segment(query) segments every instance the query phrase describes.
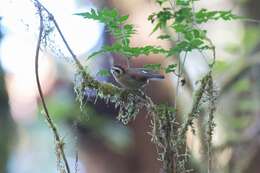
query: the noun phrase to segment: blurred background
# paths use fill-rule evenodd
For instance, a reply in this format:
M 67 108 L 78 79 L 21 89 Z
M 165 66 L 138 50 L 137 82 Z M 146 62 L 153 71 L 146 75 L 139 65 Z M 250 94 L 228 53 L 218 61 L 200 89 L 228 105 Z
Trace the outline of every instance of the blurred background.
M 135 120 L 127 126 L 122 125 L 116 118 L 118 112 L 113 107 L 100 100 L 95 101 L 95 95 L 90 91 L 86 91 L 90 97 L 86 98 L 86 111 L 81 112 L 78 104 L 75 100 L 74 86 L 74 71 L 70 57 L 59 37 L 54 32 L 46 49 L 42 50 L 40 60 L 40 76 L 43 89 L 51 115 L 59 129 L 66 144 L 65 148 L 71 168 L 81 173 L 159 173 L 160 167 L 155 148 L 148 133 L 151 129 L 150 122 L 147 118 L 146 112 L 142 111 Z M 30 0 L 1 0 L 0 5 L 0 92 L 0 173 L 28 173 L 57 172 L 57 162 L 55 156 L 55 146 L 52 134 L 42 115 L 41 105 L 36 86 L 34 70 L 34 58 L 38 34 L 37 32 L 39 23 L 34 6 Z M 209 35 L 217 49 L 217 62 L 214 68 L 214 76 L 219 95 L 216 117 L 216 126 L 213 141 L 214 161 L 213 172 L 220 173 L 260 173 L 260 47 L 260 35 L 259 24 L 243 20 L 211 22 L 201 27 L 209 30 Z M 53 13 L 72 48 L 94 77 L 101 81 L 114 82 L 111 77 L 101 77 L 97 75 L 98 71 L 103 68 L 110 68 L 111 62 L 124 65 L 127 61 L 118 55 L 107 54 L 90 61 L 86 61 L 86 57 L 92 52 L 99 49 L 102 45 L 112 43 L 114 39 L 107 33 L 105 25 L 73 15 L 75 13 L 87 11 L 91 8 L 117 8 L 122 15 L 130 14 L 129 23 L 133 23 L 136 27 L 137 32 L 131 41 L 133 46 L 154 45 L 160 45 L 166 48 L 171 47 L 172 43 L 156 39 L 160 33 L 151 34 L 152 26 L 147 20 L 148 15 L 160 8 L 153 0 L 79 0 L 53 1 L 43 0 L 43 4 Z M 192 99 L 192 93 L 196 87 L 196 82 L 208 71 L 207 60 L 199 53 L 194 51 L 188 55 L 185 66 L 187 84 L 179 89 L 177 103 L 175 97 L 176 79 L 174 75 L 167 75 L 165 81 L 151 83 L 146 90 L 156 103 L 167 103 L 171 105 L 177 104 L 180 114 L 180 120 L 190 110 Z M 260 19 L 260 0 L 201 0 L 195 3 L 197 8 L 206 8 L 214 10 L 231 10 L 235 13 L 255 19 Z M 207 166 L 202 148 L 205 141 L 203 134 L 203 126 L 199 119 L 196 124 L 200 129 L 196 135 L 188 134 L 187 142 L 192 154 L 192 166 L 195 172 L 206 172 Z M 131 66 L 140 67 L 148 63 L 164 62 L 164 57 L 156 55 L 134 58 L 131 62 Z M 77 155 L 80 161 L 76 162 Z M 171 61 L 176 61 L 173 57 Z

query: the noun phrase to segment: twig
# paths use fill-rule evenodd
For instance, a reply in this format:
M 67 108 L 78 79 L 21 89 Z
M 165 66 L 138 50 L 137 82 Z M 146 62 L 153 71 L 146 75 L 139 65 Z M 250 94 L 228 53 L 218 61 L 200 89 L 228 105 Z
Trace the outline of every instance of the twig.
M 176 3 L 175 1 L 173 1 L 173 4 L 171 0 L 169 0 L 170 5 L 174 13 L 175 13 L 176 9 L 175 11 Z
M 39 62 L 39 52 L 42 39 L 42 36 L 44 28 L 42 12 L 42 7 L 40 3 L 36 0 L 35 3 L 35 5 L 38 10 L 39 15 L 40 19 L 40 26 L 39 35 L 36 48 L 35 61 L 35 73 L 38 91 L 43 105 L 43 109 L 45 113 L 45 117 L 52 131 L 55 138 L 56 144 L 56 146 L 60 153 L 63 161 L 65 165 L 66 171 L 68 173 L 70 173 L 70 171 L 67 159 L 65 155 L 64 148 L 64 144 L 55 125 L 54 126 L 53 120 L 52 120 L 50 115 L 46 104 L 45 101 L 41 87 L 39 76 Z
M 207 151 L 208 157 L 208 173 L 211 173 L 212 169 L 212 141 L 213 133 L 215 125 L 214 120 L 214 114 L 216 110 L 216 97 L 214 97 L 214 86 L 212 76 L 209 76 L 208 85 L 209 94 L 208 92 L 210 98 L 209 103 L 209 117 L 208 121 L 207 138 L 207 147 L 208 153 Z
M 190 113 L 188 114 L 188 118 L 186 122 L 184 123 L 182 128 L 181 129 L 179 133 L 179 139 L 182 139 L 183 137 L 186 133 L 188 129 L 188 127 L 192 125 L 194 119 L 195 119 L 198 112 L 199 106 L 201 102 L 202 97 L 205 91 L 205 89 L 208 83 L 209 79 L 211 76 L 211 71 L 209 71 L 203 78 L 201 81 L 201 83 L 200 87 L 195 94 L 195 99 L 193 104 L 192 104 L 193 106 Z
M 175 98 L 176 98 L 178 97 L 180 84 L 181 78 L 183 74 L 184 68 L 185 63 L 187 56 L 188 53 L 186 51 L 184 57 L 183 62 L 181 62 L 181 58 L 179 54 L 178 63 L 178 69 L 177 82 L 176 91 Z M 175 109 L 177 109 L 177 98 L 175 101 Z
M 79 168 L 78 168 L 79 154 L 77 149 L 76 154 L 75 159 L 76 157 L 75 162 L 75 167 L 74 165 L 75 169 L 75 173 L 78 173 Z
M 167 113 L 169 112 L 164 112 L 165 118 L 167 119 L 162 118 L 157 112 L 156 114 L 156 110 L 158 110 L 158 105 L 155 105 L 150 97 L 143 93 L 144 97 L 147 102 L 146 106 L 145 104 L 147 110 L 151 110 L 150 111 L 153 121 L 153 136 L 152 140 L 155 144 L 156 146 L 157 152 L 164 156 L 162 157 L 163 165 L 163 173 L 175 173 L 176 165 L 174 154 L 174 149 L 172 143 L 172 139 L 171 141 L 173 131 L 172 124 L 173 126 L 172 118 L 174 117 L 170 117 L 171 115 Z M 162 153 L 160 153 L 160 149 L 158 148 L 162 148 Z M 161 122 L 164 121 L 163 123 Z
M 84 68 L 80 62 L 77 57 L 74 53 L 70 47 L 63 34 L 59 26 L 52 13 L 51 14 L 46 7 L 45 9 L 45 5 L 44 7 L 38 0 L 35 0 L 47 13 L 50 20 L 53 21 L 54 24 L 57 30 L 63 41 L 65 45 L 72 57 L 80 71 L 83 70 L 84 72 Z

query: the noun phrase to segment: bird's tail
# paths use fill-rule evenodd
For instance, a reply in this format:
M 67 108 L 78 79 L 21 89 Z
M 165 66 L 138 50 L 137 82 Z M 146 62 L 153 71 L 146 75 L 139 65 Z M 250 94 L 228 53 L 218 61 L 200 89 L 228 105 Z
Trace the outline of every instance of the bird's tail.
M 151 80 L 160 80 L 165 79 L 164 75 L 158 74 L 153 74 L 150 79 Z

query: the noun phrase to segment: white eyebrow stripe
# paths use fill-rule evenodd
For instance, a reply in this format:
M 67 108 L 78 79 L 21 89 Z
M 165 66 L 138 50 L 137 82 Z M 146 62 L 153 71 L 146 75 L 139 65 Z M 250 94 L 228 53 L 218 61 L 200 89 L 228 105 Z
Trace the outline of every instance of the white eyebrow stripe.
M 116 67 L 112 67 L 112 69 L 117 70 L 122 70 L 120 68 Z
M 143 70 L 141 71 L 144 73 L 149 73 L 147 71 Z

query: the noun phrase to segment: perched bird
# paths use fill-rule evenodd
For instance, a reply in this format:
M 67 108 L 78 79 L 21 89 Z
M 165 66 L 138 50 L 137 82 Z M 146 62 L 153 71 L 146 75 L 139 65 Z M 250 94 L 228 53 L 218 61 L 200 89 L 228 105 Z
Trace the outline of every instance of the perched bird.
M 143 68 L 125 68 L 121 66 L 117 65 L 116 65 L 112 67 L 110 71 L 117 82 L 123 87 L 129 89 L 138 90 L 142 88 L 151 80 L 165 79 L 164 78 L 164 76 L 154 71 Z

